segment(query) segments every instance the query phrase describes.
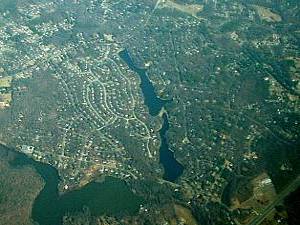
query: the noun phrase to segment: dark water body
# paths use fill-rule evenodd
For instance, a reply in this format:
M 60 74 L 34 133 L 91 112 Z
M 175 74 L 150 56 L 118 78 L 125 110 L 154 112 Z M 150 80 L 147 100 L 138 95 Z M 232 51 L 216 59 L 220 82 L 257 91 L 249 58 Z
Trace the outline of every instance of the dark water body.
M 140 86 L 142 90 L 144 98 L 144 104 L 148 107 L 150 115 L 157 116 L 164 105 L 172 100 L 163 100 L 156 96 L 154 87 L 148 77 L 145 69 L 140 68 L 135 65 L 127 50 L 124 50 L 119 53 L 119 55 L 126 63 L 130 69 L 138 74 L 141 80 Z M 183 166 L 175 159 L 174 154 L 169 148 L 168 141 L 166 135 L 169 128 L 169 123 L 167 113 L 163 113 L 163 123 L 162 127 L 159 132 L 161 137 L 160 156 L 160 162 L 164 168 L 164 175 L 163 177 L 165 180 L 173 182 L 179 177 L 180 177 L 183 172 Z
M 149 79 L 146 72 L 146 69 L 140 68 L 135 65 L 127 50 L 124 50 L 119 53 L 119 55 L 126 63 L 130 69 L 138 74 L 141 80 L 140 86 L 143 93 L 144 98 L 144 102 L 145 104 L 148 108 L 150 115 L 154 116 L 158 115 L 163 106 L 167 103 L 171 101 L 172 100 L 163 100 L 158 97 L 157 96 L 153 85 Z
M 16 152 L 17 156 L 14 160 L 10 162 L 10 165 L 16 167 L 27 165 L 33 166 L 41 176 L 45 182 L 45 186 L 34 201 L 32 212 L 32 219 L 42 225 L 61 225 L 62 223 L 63 216 L 68 213 L 81 212 L 87 206 L 91 212 L 91 214 L 96 216 L 105 214 L 118 216 L 119 215 L 128 214 L 132 215 L 138 212 L 140 206 L 144 201 L 141 197 L 134 195 L 124 181 L 111 177 L 107 177 L 103 183 L 92 182 L 80 189 L 71 191 L 60 196 L 58 190 L 59 176 L 57 170 L 53 167 L 49 165 L 32 160 L 25 155 L 21 153 Z
M 161 139 L 160 154 L 160 161 L 163 165 L 164 169 L 164 173 L 165 172 L 163 177 L 165 180 L 173 182 L 174 181 L 179 177 L 182 175 L 184 167 L 175 159 L 174 154 L 169 148 L 168 141 L 166 135 L 167 132 L 169 128 L 169 124 L 167 114 L 163 113 L 163 123 L 162 127 L 159 132 L 160 134 Z

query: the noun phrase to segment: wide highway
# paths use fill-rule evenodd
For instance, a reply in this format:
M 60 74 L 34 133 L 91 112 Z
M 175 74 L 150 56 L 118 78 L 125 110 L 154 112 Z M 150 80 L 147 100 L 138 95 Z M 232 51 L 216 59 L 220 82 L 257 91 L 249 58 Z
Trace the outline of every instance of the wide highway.
M 300 185 L 300 176 L 299 176 L 294 180 L 282 191 L 276 196 L 276 199 L 265 208 L 264 208 L 262 212 L 260 212 L 258 216 L 257 216 L 248 223 L 248 225 L 257 225 L 261 224 L 268 215 L 273 211 L 274 207 L 282 202 L 286 196 L 297 189 Z

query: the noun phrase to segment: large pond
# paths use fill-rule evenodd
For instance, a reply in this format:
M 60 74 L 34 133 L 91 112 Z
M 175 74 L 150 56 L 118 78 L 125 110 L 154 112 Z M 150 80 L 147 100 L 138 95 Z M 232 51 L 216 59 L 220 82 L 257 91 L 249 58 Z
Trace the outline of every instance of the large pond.
M 150 115 L 157 116 L 165 104 L 172 100 L 163 100 L 158 97 L 155 92 L 155 89 L 148 77 L 147 72 L 145 69 L 137 67 L 134 63 L 127 50 L 125 49 L 118 54 L 126 63 L 130 69 L 134 71 L 135 73 L 139 75 L 141 81 L 140 85 L 143 95 L 145 104 L 148 108 Z M 161 140 L 160 153 L 160 162 L 164 168 L 164 179 L 172 182 L 176 180 L 183 172 L 183 166 L 176 160 L 173 152 L 169 148 L 167 137 L 167 132 L 169 129 L 169 122 L 168 117 L 165 112 L 163 115 L 163 123 L 162 127 L 159 132 Z
M 115 216 L 126 214 L 132 215 L 138 212 L 140 205 L 144 202 L 142 198 L 134 194 L 126 184 L 125 182 L 119 179 L 111 177 L 107 177 L 104 182 L 100 183 L 96 182 L 92 182 L 80 189 L 71 191 L 59 196 L 58 188 L 59 178 L 57 170 L 53 167 L 49 165 L 32 160 L 22 153 L 16 153 L 17 157 L 12 161 L 10 163 L 11 166 L 18 167 L 28 165 L 34 167 L 44 180 L 45 186 L 34 201 L 32 212 L 32 219 L 42 225 L 61 225 L 62 223 L 63 216 L 69 213 L 80 212 L 87 206 L 90 210 L 92 215 L 117 215 Z

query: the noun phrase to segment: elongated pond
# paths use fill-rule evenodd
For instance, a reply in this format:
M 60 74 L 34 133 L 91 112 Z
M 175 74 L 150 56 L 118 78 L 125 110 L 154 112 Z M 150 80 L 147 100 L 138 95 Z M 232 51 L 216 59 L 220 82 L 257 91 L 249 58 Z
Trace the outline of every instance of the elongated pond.
M 140 85 L 143 95 L 145 104 L 148 108 L 150 115 L 154 116 L 158 115 L 162 108 L 166 104 L 172 100 L 163 100 L 158 97 L 155 92 L 155 89 L 148 77 L 145 69 L 140 68 L 135 65 L 127 50 L 124 50 L 119 53 L 119 55 L 132 71 L 139 75 L 141 81 Z M 164 168 L 164 175 L 163 177 L 165 180 L 173 182 L 183 173 L 183 166 L 176 160 L 173 152 L 169 148 L 167 137 L 167 133 L 169 129 L 169 122 L 168 117 L 165 112 L 163 115 L 163 123 L 162 127 L 159 132 L 161 140 L 160 151 L 160 162 Z

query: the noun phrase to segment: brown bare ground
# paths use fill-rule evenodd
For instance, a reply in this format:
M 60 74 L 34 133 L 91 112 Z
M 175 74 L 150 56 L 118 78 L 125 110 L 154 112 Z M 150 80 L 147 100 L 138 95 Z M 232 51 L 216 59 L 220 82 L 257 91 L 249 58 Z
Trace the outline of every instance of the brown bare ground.
M 257 5 L 256 5 L 252 6 L 255 8 L 258 14 L 261 19 L 266 21 L 269 22 L 278 22 L 282 21 L 282 20 L 281 16 L 271 11 L 271 9 L 261 6 Z
M 169 0 L 162 0 L 160 3 L 159 7 L 161 8 L 165 8 L 165 7 L 177 10 L 190 15 L 194 17 L 197 17 L 197 14 L 203 10 L 203 5 L 197 4 L 179 4 L 173 1 Z

